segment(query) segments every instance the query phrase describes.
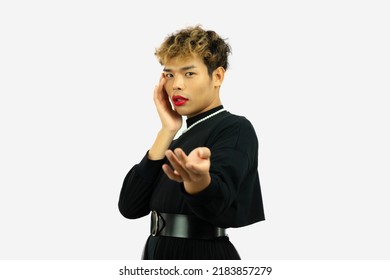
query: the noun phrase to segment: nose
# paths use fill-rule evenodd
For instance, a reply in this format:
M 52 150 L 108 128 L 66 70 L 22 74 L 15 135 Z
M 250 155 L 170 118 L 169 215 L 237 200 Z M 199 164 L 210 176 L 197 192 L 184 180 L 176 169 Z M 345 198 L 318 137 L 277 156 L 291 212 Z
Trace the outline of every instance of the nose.
M 181 75 L 177 75 L 174 79 L 173 84 L 173 90 L 183 90 L 184 88 L 184 82 L 182 77 L 179 76 Z

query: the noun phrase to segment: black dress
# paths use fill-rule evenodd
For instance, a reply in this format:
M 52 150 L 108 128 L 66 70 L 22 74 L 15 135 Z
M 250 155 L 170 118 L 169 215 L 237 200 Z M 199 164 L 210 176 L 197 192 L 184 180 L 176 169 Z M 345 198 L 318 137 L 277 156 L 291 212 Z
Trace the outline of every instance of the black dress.
M 182 183 L 178 183 L 169 179 L 162 170 L 162 166 L 166 159 L 155 161 L 148 159 L 147 155 L 129 171 L 124 180 L 119 199 L 119 209 L 123 216 L 130 219 L 135 219 L 148 215 L 151 210 L 167 213 L 194 215 L 216 226 L 224 228 L 246 226 L 264 220 L 264 213 L 258 171 L 258 141 L 254 128 L 246 118 L 224 111 L 196 125 L 171 143 L 170 149 L 181 148 L 187 154 L 197 147 L 208 147 L 211 151 L 211 164 L 210 169 L 211 183 L 206 189 L 195 195 L 189 195 L 185 191 Z M 223 237 L 210 240 L 189 239 L 159 236 L 149 236 L 142 259 L 239 259 L 238 253 L 227 237 Z M 188 128 L 197 121 L 223 108 L 220 106 L 186 120 Z

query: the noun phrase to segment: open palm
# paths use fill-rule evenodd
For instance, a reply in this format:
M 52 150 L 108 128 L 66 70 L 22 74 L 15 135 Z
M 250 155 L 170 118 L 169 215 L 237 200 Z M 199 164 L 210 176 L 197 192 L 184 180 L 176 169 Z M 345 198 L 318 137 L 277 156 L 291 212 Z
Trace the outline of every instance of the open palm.
M 182 149 L 178 148 L 173 151 L 169 150 L 166 152 L 166 156 L 172 166 L 172 168 L 167 164 L 162 165 L 164 171 L 170 179 L 179 182 L 183 182 L 185 188 L 188 193 L 193 194 L 197 193 L 204 189 L 209 185 L 211 180 L 209 172 L 210 168 L 210 159 L 211 153 L 209 149 L 205 147 L 199 147 L 190 152 L 191 153 L 187 156 Z

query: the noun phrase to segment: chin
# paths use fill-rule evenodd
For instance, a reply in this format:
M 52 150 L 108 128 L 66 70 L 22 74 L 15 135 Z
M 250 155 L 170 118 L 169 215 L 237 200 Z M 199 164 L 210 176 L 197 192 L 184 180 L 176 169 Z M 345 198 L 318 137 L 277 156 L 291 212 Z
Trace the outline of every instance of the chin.
M 184 116 L 189 117 L 187 116 L 192 115 L 195 113 L 192 110 L 181 107 L 177 107 L 176 106 L 175 111 L 182 116 Z

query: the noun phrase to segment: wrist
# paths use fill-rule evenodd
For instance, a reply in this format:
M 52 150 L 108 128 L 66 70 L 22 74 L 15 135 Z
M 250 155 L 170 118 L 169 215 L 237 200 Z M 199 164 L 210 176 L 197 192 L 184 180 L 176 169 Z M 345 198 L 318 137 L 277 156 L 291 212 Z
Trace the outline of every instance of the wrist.
M 180 129 L 181 128 L 173 128 L 163 127 L 159 130 L 158 135 L 162 135 L 160 136 L 165 137 L 173 139 L 174 137 Z
M 148 155 L 148 159 L 153 160 L 160 160 L 164 158 L 165 157 L 165 153 L 168 149 L 173 139 L 177 132 L 168 130 L 161 129 L 158 133 L 156 138 L 152 146 L 149 150 Z
M 211 178 L 209 173 L 206 174 L 201 180 L 194 182 L 188 183 L 190 182 L 185 182 L 184 184 L 184 188 L 186 192 L 190 195 L 195 195 L 201 192 L 207 188 L 210 184 L 211 182 Z

